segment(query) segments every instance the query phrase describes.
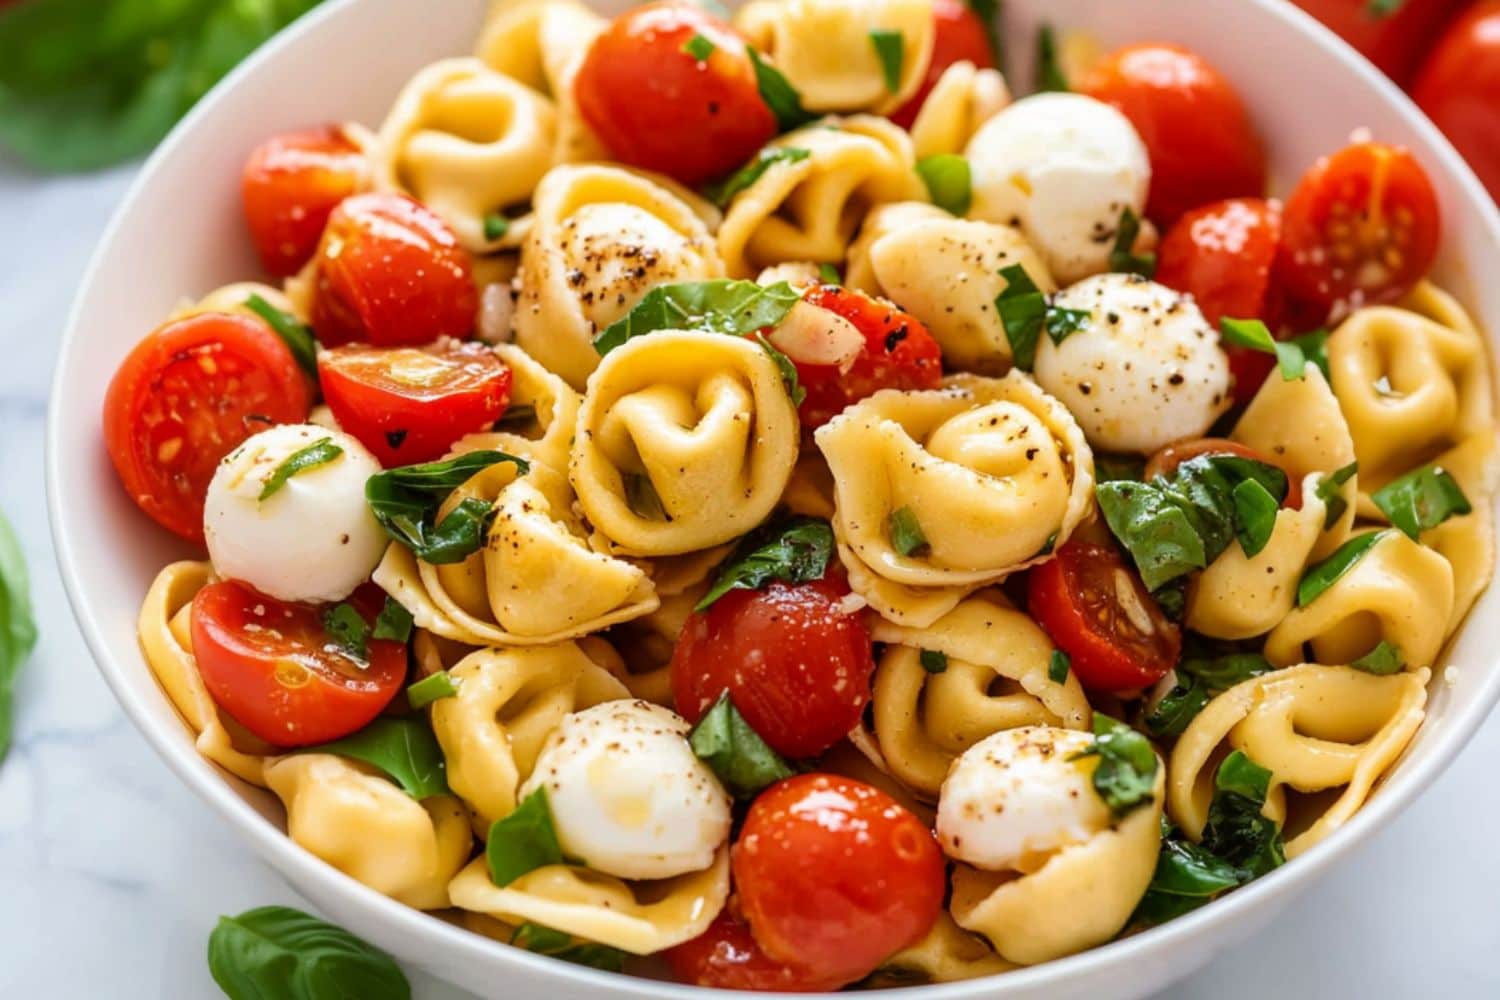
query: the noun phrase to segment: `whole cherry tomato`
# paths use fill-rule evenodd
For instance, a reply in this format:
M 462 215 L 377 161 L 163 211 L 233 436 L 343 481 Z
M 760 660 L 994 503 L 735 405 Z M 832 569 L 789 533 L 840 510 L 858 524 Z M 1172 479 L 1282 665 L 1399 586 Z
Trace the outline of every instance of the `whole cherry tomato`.
M 1399 0 L 1381 3 L 1374 0 L 1292 0 L 1336 33 L 1400 85 L 1405 86 L 1444 25 L 1471 0 Z
M 1206 455 L 1230 455 L 1249 459 L 1280 468 L 1279 463 L 1247 446 L 1226 438 L 1201 438 L 1169 444 L 1151 456 L 1144 469 L 1144 478 L 1148 481 L 1158 477 L 1171 475 L 1180 465 L 1192 459 Z M 1302 504 L 1301 483 L 1288 474 L 1288 491 L 1282 506 L 1291 509 L 1300 509 Z
M 871 638 L 858 612 L 844 609 L 849 587 L 835 570 L 822 579 L 797 585 L 776 581 L 759 591 L 732 590 L 703 612 L 695 612 L 681 630 L 670 665 L 676 708 L 689 722 L 696 723 L 727 690 L 744 720 L 775 750 L 792 758 L 807 758 L 823 752 L 854 728 L 871 696 L 870 683 L 873 665 Z
M 405 644 L 391 640 L 369 640 L 363 658 L 344 648 L 324 627 L 324 609 L 272 599 L 237 581 L 227 580 L 207 586 L 194 597 L 191 616 L 193 653 L 206 688 L 217 704 L 255 736 L 277 747 L 310 746 L 344 737 L 373 721 L 401 688 L 408 668 Z M 367 584 L 348 601 L 371 627 L 382 603 L 379 589 Z
M 1473 7 L 1447 30 L 1425 63 L 1412 90 L 1413 98 L 1461 152 L 1494 198 L 1500 201 L 1500 0 L 1488 0 Z
M 853 779 L 829 774 L 807 774 L 784 780 L 762 793 L 752 804 L 731 855 L 732 871 L 744 916 L 758 944 L 772 959 L 847 983 L 863 978 L 896 952 L 922 939 L 940 916 L 946 889 L 946 861 L 930 828 L 883 791 Z
M 729 173 L 746 163 L 777 131 L 777 120 L 760 95 L 755 71 L 743 41 L 732 28 L 693 3 L 668 0 L 632 9 L 616 19 L 589 49 L 574 83 L 579 108 L 585 120 L 621 162 L 667 174 L 691 186 Z
M 367 193 L 346 199 L 331 213 L 318 250 L 312 324 L 322 345 L 332 347 L 356 341 L 385 347 L 428 343 L 444 336 L 465 337 L 474 329 L 479 295 L 472 279 L 470 258 L 447 225 L 435 214 L 409 197 L 388 193 Z
M 142 510 L 163 526 L 189 540 L 202 542 L 204 506 L 208 485 L 221 459 L 246 439 L 274 424 L 303 422 L 312 403 L 311 385 L 287 346 L 262 320 L 242 315 L 203 313 L 165 324 L 140 342 L 121 364 L 107 390 L 103 410 L 105 448 L 127 492 Z
M 279 278 L 297 273 L 313 256 L 329 215 L 340 202 L 357 191 L 368 173 L 364 153 L 350 140 L 342 126 L 328 125 L 318 128 L 276 135 L 253 150 L 242 172 L 242 201 L 250 232 L 265 270 Z
M 1147 215 L 1165 226 L 1187 211 L 1207 203 L 1238 196 L 1260 196 L 1265 190 L 1267 165 L 1264 149 L 1238 93 L 1215 68 L 1189 49 L 1166 43 L 1147 43 L 1125 47 L 1100 62 L 1080 83 L 1077 90 L 1118 108 L 1131 121 L 1148 150 L 1152 173 Z
M 794 967 L 770 958 L 759 946 L 738 910 L 738 901 L 732 897 L 730 902 L 702 935 L 667 951 L 664 956 L 675 978 L 680 982 L 708 988 L 765 992 L 831 992 L 845 985 L 845 981 L 823 975 L 813 970 Z
M 1074 673 L 1085 688 L 1095 691 L 1125 692 L 1151 686 L 1175 666 L 1181 647 L 1181 631 L 1167 618 L 1135 573 L 1114 548 L 1072 540 L 1059 548 L 1054 558 L 1032 569 L 1028 583 L 1028 611 L 1059 647 L 1070 656 Z
M 340 427 L 358 439 L 387 467 L 420 463 L 440 458 L 462 435 L 488 429 L 503 414 L 509 402 L 512 373 L 488 345 L 445 338 L 420 348 L 378 348 L 348 345 L 321 353 L 317 364 L 324 397 Z
M 892 121 L 906 129 L 911 128 L 927 98 L 947 69 L 955 63 L 965 60 L 980 68 L 995 68 L 995 58 L 985 24 L 965 0 L 933 0 L 934 33 L 934 47 L 926 78 L 914 96 L 890 116 Z

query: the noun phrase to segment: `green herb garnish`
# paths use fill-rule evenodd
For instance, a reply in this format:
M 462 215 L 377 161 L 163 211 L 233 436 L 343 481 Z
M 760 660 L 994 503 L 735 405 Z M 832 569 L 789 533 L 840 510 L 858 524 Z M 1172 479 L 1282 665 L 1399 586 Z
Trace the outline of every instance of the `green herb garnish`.
M 436 701 L 458 695 L 458 685 L 447 671 L 438 671 L 407 687 L 407 697 L 410 707 L 416 711 Z
M 1201 841 L 1202 848 L 1245 871 L 1247 881 L 1267 873 L 1286 861 L 1281 833 L 1276 823 L 1262 814 L 1272 778 L 1271 772 L 1257 764 L 1241 751 L 1235 749 L 1220 765 L 1215 778 L 1215 791 Z
M 486 241 L 493 242 L 504 238 L 509 231 L 510 221 L 501 213 L 488 213 L 483 220 L 483 236 Z
M 1154 277 L 1157 266 L 1157 255 L 1153 253 L 1135 254 L 1134 247 L 1139 236 L 1141 224 L 1140 219 L 1128 205 L 1122 211 L 1118 224 L 1116 238 L 1109 259 L 1109 269 L 1114 272 L 1136 274 L 1149 279 Z
M 940 674 L 946 672 L 948 665 L 948 655 L 941 651 L 924 649 L 919 652 L 919 663 L 928 674 Z
M 759 93 L 777 120 L 779 131 L 785 132 L 803 125 L 817 117 L 803 108 L 800 95 L 781 72 L 765 60 L 763 56 L 752 47 L 747 46 L 746 51 L 755 72 Z
M 1010 346 L 1015 366 L 1029 372 L 1034 366 L 1037 346 L 1044 330 L 1054 344 L 1060 344 L 1070 335 L 1087 328 L 1091 319 L 1089 311 L 1058 308 L 1041 292 L 1020 264 L 1002 268 L 999 273 L 1008 282 L 994 303 Z
M 909 557 L 920 553 L 927 549 L 929 544 L 914 511 L 909 507 L 902 507 L 892 512 L 889 518 L 889 533 L 892 546 L 901 555 Z
M 1275 497 L 1256 479 L 1244 479 L 1237 484 L 1232 493 L 1235 532 L 1242 549 L 1247 557 L 1252 558 L 1262 551 L 1274 532 L 1280 501 Z
M 613 972 L 622 972 L 627 955 L 624 951 L 598 943 L 578 940 L 565 933 L 528 921 L 519 925 L 513 934 L 510 942 L 513 946 L 575 964 Z
M 466 498 L 438 522 L 436 513 L 451 493 L 479 472 L 503 461 L 514 465 L 519 476 L 530 470 L 526 460 L 497 451 L 470 452 L 454 459 L 390 469 L 371 477 L 366 484 L 366 499 L 375 516 L 390 537 L 410 548 L 419 559 L 433 565 L 460 562 L 481 548 L 494 514 L 492 504 L 473 497 Z
M 1156 774 L 1159 764 L 1154 750 L 1146 737 L 1123 723 L 1097 712 L 1094 716 L 1094 742 L 1089 748 L 1073 756 L 1071 761 L 1093 756 L 1101 758 L 1091 777 L 1095 790 L 1117 818 L 1153 801 Z
M 445 758 L 431 728 L 423 718 L 380 717 L 355 733 L 340 740 L 298 751 L 338 755 L 364 762 L 384 772 L 413 798 L 419 800 L 451 793 L 446 778 Z
M 567 863 L 556 834 L 545 785 L 541 785 L 521 802 L 510 814 L 492 824 L 487 839 L 486 858 L 492 881 L 497 887 L 504 888 L 523 876 L 539 868 Z
M 688 330 L 742 336 L 779 324 L 800 299 L 799 293 L 784 281 L 764 287 L 751 281 L 717 279 L 706 281 L 658 285 L 621 319 L 608 328 L 594 340 L 595 349 L 602 356 L 636 337 L 663 330 Z
M 1423 532 L 1437 527 L 1452 517 L 1471 513 L 1473 508 L 1458 483 L 1446 469 L 1436 465 L 1428 465 L 1403 475 L 1373 493 L 1371 499 L 1393 525 L 1413 540 L 1418 540 Z
M 806 398 L 806 391 L 800 384 L 799 376 L 794 362 L 784 353 L 775 347 L 763 333 L 757 331 L 753 336 L 776 366 L 788 395 L 794 407 L 800 407 Z
M 704 611 L 729 591 L 738 589 L 759 590 L 772 581 L 803 583 L 821 578 L 826 571 L 834 546 L 833 531 L 826 521 L 811 518 L 799 517 L 763 527 L 745 537 L 718 570 L 713 584 L 693 610 Z
M 346 656 L 362 665 L 368 665 L 368 642 L 370 635 L 370 626 L 353 606 L 347 603 L 341 603 L 324 611 L 322 620 L 325 631 Z
M 299 366 L 316 381 L 318 377 L 317 364 L 317 343 L 312 329 L 291 313 L 278 309 L 258 294 L 251 294 L 243 304 L 265 321 L 287 346 Z
M 1373 531 L 1353 538 L 1346 542 L 1330 556 L 1307 570 L 1299 583 L 1297 595 L 1297 607 L 1306 607 L 1329 589 L 1385 537 L 1386 531 Z
M 820 280 L 823 284 L 833 286 L 839 286 L 842 282 L 842 278 L 837 267 L 829 263 L 821 263 L 818 268 Z
M 1070 90 L 1069 83 L 1059 64 L 1054 30 L 1051 25 L 1044 25 L 1038 30 L 1037 43 L 1037 60 L 1035 86 L 1036 92 L 1065 92 Z
M 727 207 L 735 196 L 751 187 L 774 165 L 780 163 L 791 164 L 806 160 L 811 154 L 808 149 L 797 147 L 766 147 L 759 151 L 754 159 L 721 183 L 708 186 L 703 193 L 720 207 Z
M 1279 341 L 1274 338 L 1263 321 L 1256 319 L 1241 320 L 1226 317 L 1221 320 L 1220 326 L 1223 339 L 1226 343 L 1276 356 L 1282 377 L 1286 381 L 1293 381 L 1303 377 L 1308 358 L 1302 346 L 1296 341 Z
M 341 928 L 293 908 L 278 906 L 254 908 L 236 916 L 222 916 L 208 939 L 207 958 L 211 976 L 229 1000 L 327 1000 L 356 997 L 360 1000 L 411 1000 L 411 988 L 399 966 L 389 956 Z
M 1320 480 L 1315 492 L 1317 497 L 1327 505 L 1323 529 L 1328 530 L 1341 518 L 1348 508 L 1348 503 L 1341 493 L 1343 487 L 1358 471 L 1358 462 L 1355 461 L 1337 470 Z
M 899 92 L 904 61 L 904 36 L 898 31 L 886 29 L 872 29 L 869 33 L 869 37 L 881 64 L 886 89 L 892 93 Z
M 716 49 L 715 43 L 700 33 L 695 32 L 682 46 L 682 51 L 690 56 L 698 62 L 706 62 Z
M 332 438 L 325 438 L 291 454 L 279 465 L 265 481 L 257 498 L 257 502 L 263 502 L 280 491 L 292 477 L 306 470 L 331 463 L 343 455 L 343 448 L 333 443 Z
M 738 711 L 726 691 L 689 734 L 689 742 L 696 756 L 705 761 L 731 793 L 740 799 L 749 799 L 776 782 L 792 776 L 794 772 L 782 757 L 769 747 Z
M 387 596 L 369 638 L 380 640 L 391 640 L 404 643 L 409 640 L 413 625 L 413 617 L 407 609 L 393 598 Z
M 916 165 L 916 171 L 923 181 L 934 204 L 953 215 L 961 217 L 967 214 L 972 203 L 972 181 L 969 161 L 964 156 L 953 154 L 940 154 L 919 160 Z
M 1349 664 L 1353 668 L 1379 676 L 1391 675 L 1400 672 L 1406 665 L 1404 655 L 1399 647 L 1385 640 L 1381 640 L 1374 649 Z
M 1067 653 L 1055 648 L 1050 655 L 1048 674 L 1049 680 L 1057 684 L 1065 684 L 1071 669 L 1071 659 Z

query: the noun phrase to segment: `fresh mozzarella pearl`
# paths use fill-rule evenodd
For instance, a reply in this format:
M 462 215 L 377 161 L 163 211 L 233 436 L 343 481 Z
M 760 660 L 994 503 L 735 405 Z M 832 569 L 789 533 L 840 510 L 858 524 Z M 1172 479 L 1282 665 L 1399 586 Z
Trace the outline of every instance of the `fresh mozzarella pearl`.
M 1056 280 L 1063 285 L 1106 271 L 1121 214 L 1128 207 L 1139 217 L 1144 209 L 1151 175 L 1148 153 L 1130 122 L 1117 109 L 1089 97 L 1070 93 L 1046 93 L 1020 100 L 989 120 L 971 139 L 966 152 L 972 171 L 972 218 L 1020 226 L 1043 257 Z
M 1050 854 L 1073 844 L 1082 843 L 1112 825 L 1111 813 L 1092 786 L 1093 759 L 1070 760 L 1094 742 L 1090 733 L 1042 726 L 1000 731 L 969 748 L 954 764 L 941 788 L 936 825 L 940 844 L 950 857 L 988 871 L 1034 871 Z
M 212 479 L 206 497 L 204 531 L 211 560 L 218 575 L 239 580 L 270 596 L 287 601 L 330 602 L 342 599 L 368 579 L 386 549 L 387 539 L 365 500 L 365 481 L 382 470 L 380 464 L 356 439 L 337 430 L 306 424 L 277 426 L 251 437 L 221 462 Z M 267 482 L 291 454 L 327 439 L 343 451 L 329 462 L 295 473 L 265 500 L 258 499 Z
M 1231 403 L 1229 366 L 1217 335 L 1190 298 L 1134 275 L 1104 274 L 1069 287 L 1055 297 L 1055 306 L 1090 313 L 1088 327 L 1055 344 L 1046 336 L 1040 337 L 1034 374 L 1041 387 L 1068 406 L 1094 448 L 1107 452 L 1148 454 L 1175 440 L 1202 436 Z
M 708 766 L 695 755 L 687 741 L 690 725 L 672 711 L 643 701 L 621 700 L 602 704 L 567 716 L 549 738 L 520 794 L 522 799 L 544 786 L 563 853 L 580 859 L 591 869 L 628 879 L 663 879 L 707 868 L 729 836 L 731 820 L 730 799 Z

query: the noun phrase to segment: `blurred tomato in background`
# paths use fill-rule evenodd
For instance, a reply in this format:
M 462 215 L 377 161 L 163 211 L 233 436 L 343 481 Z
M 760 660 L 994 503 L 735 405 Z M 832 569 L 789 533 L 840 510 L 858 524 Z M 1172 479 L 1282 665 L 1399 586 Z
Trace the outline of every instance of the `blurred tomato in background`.
M 1500 0 L 1486 0 L 1471 7 L 1448 28 L 1429 55 L 1411 91 L 1415 100 L 1462 153 L 1493 196 L 1500 201 Z
M 1451 18 L 1468 4 L 1468 0 L 1293 0 L 1296 4 L 1341 36 L 1402 87 L 1407 86 L 1436 38 Z

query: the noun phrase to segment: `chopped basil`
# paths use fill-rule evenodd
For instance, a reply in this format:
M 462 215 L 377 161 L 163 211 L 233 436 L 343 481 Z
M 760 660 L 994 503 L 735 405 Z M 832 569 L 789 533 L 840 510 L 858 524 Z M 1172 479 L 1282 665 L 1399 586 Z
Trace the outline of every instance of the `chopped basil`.
M 333 443 L 332 438 L 325 438 L 291 454 L 279 465 L 265 481 L 257 498 L 257 502 L 263 502 L 280 491 L 290 478 L 303 471 L 333 462 L 343 454 L 343 448 Z
M 1131 555 L 1148 590 L 1155 591 L 1171 581 L 1196 569 L 1204 569 L 1209 563 L 1204 541 L 1183 503 L 1154 484 L 1117 481 L 1096 485 L 1096 495 L 1100 508 L 1111 531 Z
M 1381 640 L 1370 652 L 1348 664 L 1355 669 L 1379 676 L 1391 675 L 1399 672 L 1406 666 L 1404 656 L 1399 647 L 1385 640 Z
M 967 214 L 972 203 L 971 168 L 968 160 L 964 156 L 953 154 L 938 154 L 918 161 L 915 169 L 923 181 L 934 204 L 953 215 L 961 217 Z
M 387 595 L 369 638 L 380 640 L 392 640 L 403 643 L 409 640 L 413 625 L 413 617 L 405 607 Z
M 757 590 L 776 580 L 792 583 L 804 583 L 821 578 L 826 571 L 834 546 L 833 531 L 827 522 L 812 518 L 800 517 L 765 526 L 742 539 L 731 556 L 720 566 L 712 586 L 695 606 L 696 611 L 706 610 L 728 591 L 739 589 Z
M 750 799 L 767 787 L 794 774 L 793 770 L 779 754 L 772 750 L 740 714 L 726 691 L 691 731 L 688 739 L 695 755 L 707 763 L 728 791 L 740 799 Z
M 1057 307 L 1041 292 L 1020 264 L 1007 266 L 998 272 L 1007 284 L 994 303 L 1010 346 L 1015 366 L 1029 372 L 1034 366 L 1036 349 L 1043 331 L 1058 345 L 1068 336 L 1087 328 L 1091 319 L 1090 312 Z
M 458 692 L 457 684 L 447 671 L 439 671 L 407 687 L 407 698 L 411 709 L 420 709 L 438 700 L 456 696 Z
M 1144 717 L 1143 725 L 1157 737 L 1179 736 L 1197 715 L 1206 707 L 1213 695 L 1201 678 L 1186 674 L 1178 667 L 1177 679 L 1173 686 Z
M 1071 669 L 1071 659 L 1067 653 L 1061 650 L 1053 649 L 1049 662 L 1048 677 L 1054 684 L 1065 684 Z
M 1037 553 L 1037 557 L 1042 557 L 1050 555 L 1054 552 L 1056 545 L 1058 536 L 1058 532 L 1054 531 L 1045 539 L 1042 546 Z
M 1368 0 L 1366 10 L 1370 17 L 1377 19 L 1383 19 L 1397 13 L 1405 4 L 1406 0 Z
M 486 241 L 491 242 L 500 240 L 509 232 L 510 222 L 504 215 L 495 212 L 485 215 L 483 222 L 483 236 Z
M 1281 374 L 1285 381 L 1293 381 L 1304 377 L 1307 356 L 1302 346 L 1297 341 L 1279 341 L 1274 338 L 1263 321 L 1256 319 L 1236 319 L 1224 317 L 1220 324 L 1223 340 L 1229 344 L 1274 355 L 1277 359 Z
M 1261 653 L 1235 651 L 1223 652 L 1221 648 L 1197 648 L 1189 647 L 1175 669 L 1176 683 L 1144 720 L 1145 728 L 1159 737 L 1180 735 L 1212 698 L 1246 680 L 1271 672 L 1272 666 Z
M 1316 496 L 1326 504 L 1326 511 L 1324 525 L 1325 530 L 1332 528 L 1348 509 L 1348 501 L 1341 495 L 1342 488 L 1358 471 L 1358 462 L 1354 461 L 1321 479 L 1316 489 Z
M 828 263 L 821 263 L 818 268 L 820 280 L 824 285 L 839 286 L 842 282 L 842 277 L 835 265 Z
M 535 406 L 530 404 L 514 404 L 507 407 L 503 414 L 493 425 L 494 430 L 516 429 L 528 427 L 537 420 L 537 412 Z
M 1318 329 L 1290 338 L 1288 343 L 1301 350 L 1306 360 L 1315 364 L 1321 371 L 1326 381 L 1331 378 L 1327 349 L 1328 333 L 1327 329 Z
M 649 476 L 643 473 L 627 473 L 622 476 L 626 503 L 629 509 L 639 517 L 647 520 L 662 521 L 670 520 L 663 506 L 659 495 Z
M 1252 558 L 1262 551 L 1273 534 L 1280 502 L 1256 479 L 1245 479 L 1235 486 L 1232 495 L 1236 536 L 1246 556 Z
M 892 512 L 889 518 L 889 534 L 893 548 L 902 555 L 909 557 L 920 553 L 928 548 L 928 542 L 915 514 L 910 507 L 902 507 Z
M 753 65 L 760 95 L 777 120 L 779 131 L 785 132 L 798 127 L 818 117 L 804 109 L 800 95 L 781 72 L 765 60 L 764 56 L 748 45 L 745 50 Z
M 1121 722 L 1096 711 L 1094 715 L 1094 742 L 1089 748 L 1073 756 L 1072 760 L 1093 756 L 1101 758 L 1091 777 L 1095 790 L 1117 818 L 1151 802 L 1154 797 L 1154 784 L 1159 763 L 1154 750 L 1145 736 Z
M 1094 455 L 1095 477 L 1097 483 L 1119 481 L 1129 481 L 1140 482 L 1144 480 L 1145 461 L 1137 456 L 1120 456 L 1099 454 Z
M 699 62 L 706 62 L 716 49 L 715 43 L 700 33 L 695 32 L 682 46 L 682 51 Z
M 940 650 L 920 650 L 919 659 L 920 665 L 928 674 L 940 674 L 946 671 L 948 664 L 948 655 Z
M 297 752 L 327 753 L 352 758 L 377 768 L 385 773 L 413 798 L 418 800 L 451 793 L 446 778 L 445 758 L 431 728 L 424 719 L 417 717 L 400 718 L 380 717 L 350 736 L 333 742 L 303 749 Z
M 1037 44 L 1037 62 L 1035 78 L 1035 91 L 1040 92 L 1067 92 L 1070 88 L 1069 83 L 1058 62 L 1056 40 L 1052 26 L 1044 24 L 1038 31 Z
M 1297 593 L 1297 607 L 1306 607 L 1331 587 L 1357 563 L 1375 545 L 1384 538 L 1386 531 L 1373 531 L 1350 539 L 1326 559 L 1308 569 L 1300 580 Z
M 330 1000 L 357 996 L 361 1000 L 411 1000 L 411 987 L 395 960 L 342 928 L 293 908 L 267 905 L 232 916 L 221 916 L 208 940 L 207 959 L 212 978 L 229 1000 Z
M 346 656 L 362 665 L 368 665 L 368 641 L 370 637 L 370 627 L 358 610 L 348 603 L 341 603 L 324 611 L 322 622 L 325 630 L 337 646 Z
M 1284 848 L 1280 831 L 1276 823 L 1261 813 L 1270 788 L 1271 772 L 1257 764 L 1241 751 L 1235 750 L 1226 757 L 1216 772 L 1214 794 L 1200 843 L 1203 848 L 1246 872 L 1246 881 L 1267 873 L 1285 862 Z
M 624 951 L 606 945 L 578 940 L 568 934 L 528 921 L 519 925 L 513 934 L 509 944 L 526 950 L 575 964 L 613 972 L 622 972 L 627 955 Z
M 806 160 L 811 154 L 808 149 L 797 147 L 767 147 L 760 150 L 752 160 L 721 183 L 708 186 L 703 194 L 722 208 L 728 206 L 735 196 L 751 187 L 774 165 L 780 163 L 790 164 Z
M 1157 255 L 1153 253 L 1138 254 L 1133 251 L 1140 232 L 1141 220 L 1128 205 L 1123 210 L 1119 220 L 1116 237 L 1109 259 L 1109 269 L 1114 272 L 1137 274 L 1149 279 L 1154 277 L 1157 266 Z
M 1154 873 L 1145 895 L 1138 906 L 1133 920 L 1153 925 L 1162 923 L 1202 906 L 1220 893 L 1238 886 L 1246 880 L 1245 872 L 1199 845 L 1173 836 L 1163 841 Z
M 904 37 L 899 31 L 879 28 L 870 30 L 869 37 L 881 64 L 886 89 L 892 93 L 899 92 L 904 62 Z
M 0 514 L 0 762 L 4 758 L 11 744 L 13 719 L 13 692 L 20 669 L 34 647 L 38 637 L 30 594 L 30 585 L 24 553 L 8 521 Z
M 539 868 L 567 863 L 556 834 L 545 785 L 541 785 L 521 802 L 510 814 L 494 822 L 489 831 L 486 848 L 486 858 L 492 881 L 497 887 L 504 888 L 523 876 Z
M 1437 527 L 1453 516 L 1470 514 L 1473 508 L 1458 483 L 1446 469 L 1436 465 L 1428 465 L 1403 475 L 1373 493 L 1371 499 L 1395 527 L 1414 540 L 1418 540 L 1423 532 Z
M 512 463 L 522 475 L 530 468 L 525 460 L 497 451 L 472 451 L 454 459 L 390 469 L 371 477 L 366 484 L 366 499 L 375 516 L 390 537 L 408 547 L 420 559 L 431 564 L 458 563 L 481 548 L 494 514 L 491 504 L 473 497 L 465 499 L 437 523 L 437 512 L 450 494 L 480 471 L 502 462 Z
M 261 317 L 284 342 L 300 367 L 314 379 L 318 379 L 317 362 L 317 343 L 312 329 L 291 313 L 278 309 L 258 294 L 253 294 L 243 303 L 246 307 Z
M 1000 32 L 1001 10 L 1003 0 L 967 0 L 967 5 L 977 16 L 984 27 L 993 58 L 995 67 L 1004 73 L 1006 68 L 1005 49 Z
M 742 336 L 780 323 L 800 299 L 799 293 L 784 281 L 766 287 L 746 280 L 716 279 L 705 281 L 659 285 L 648 293 L 620 320 L 608 327 L 593 343 L 601 357 L 633 338 L 662 330 L 698 330 L 706 332 Z
M 762 332 L 757 331 L 753 336 L 776 366 L 788 395 L 795 407 L 800 407 L 806 398 L 806 391 L 800 384 L 799 376 L 795 365 L 788 356 L 773 345 Z

